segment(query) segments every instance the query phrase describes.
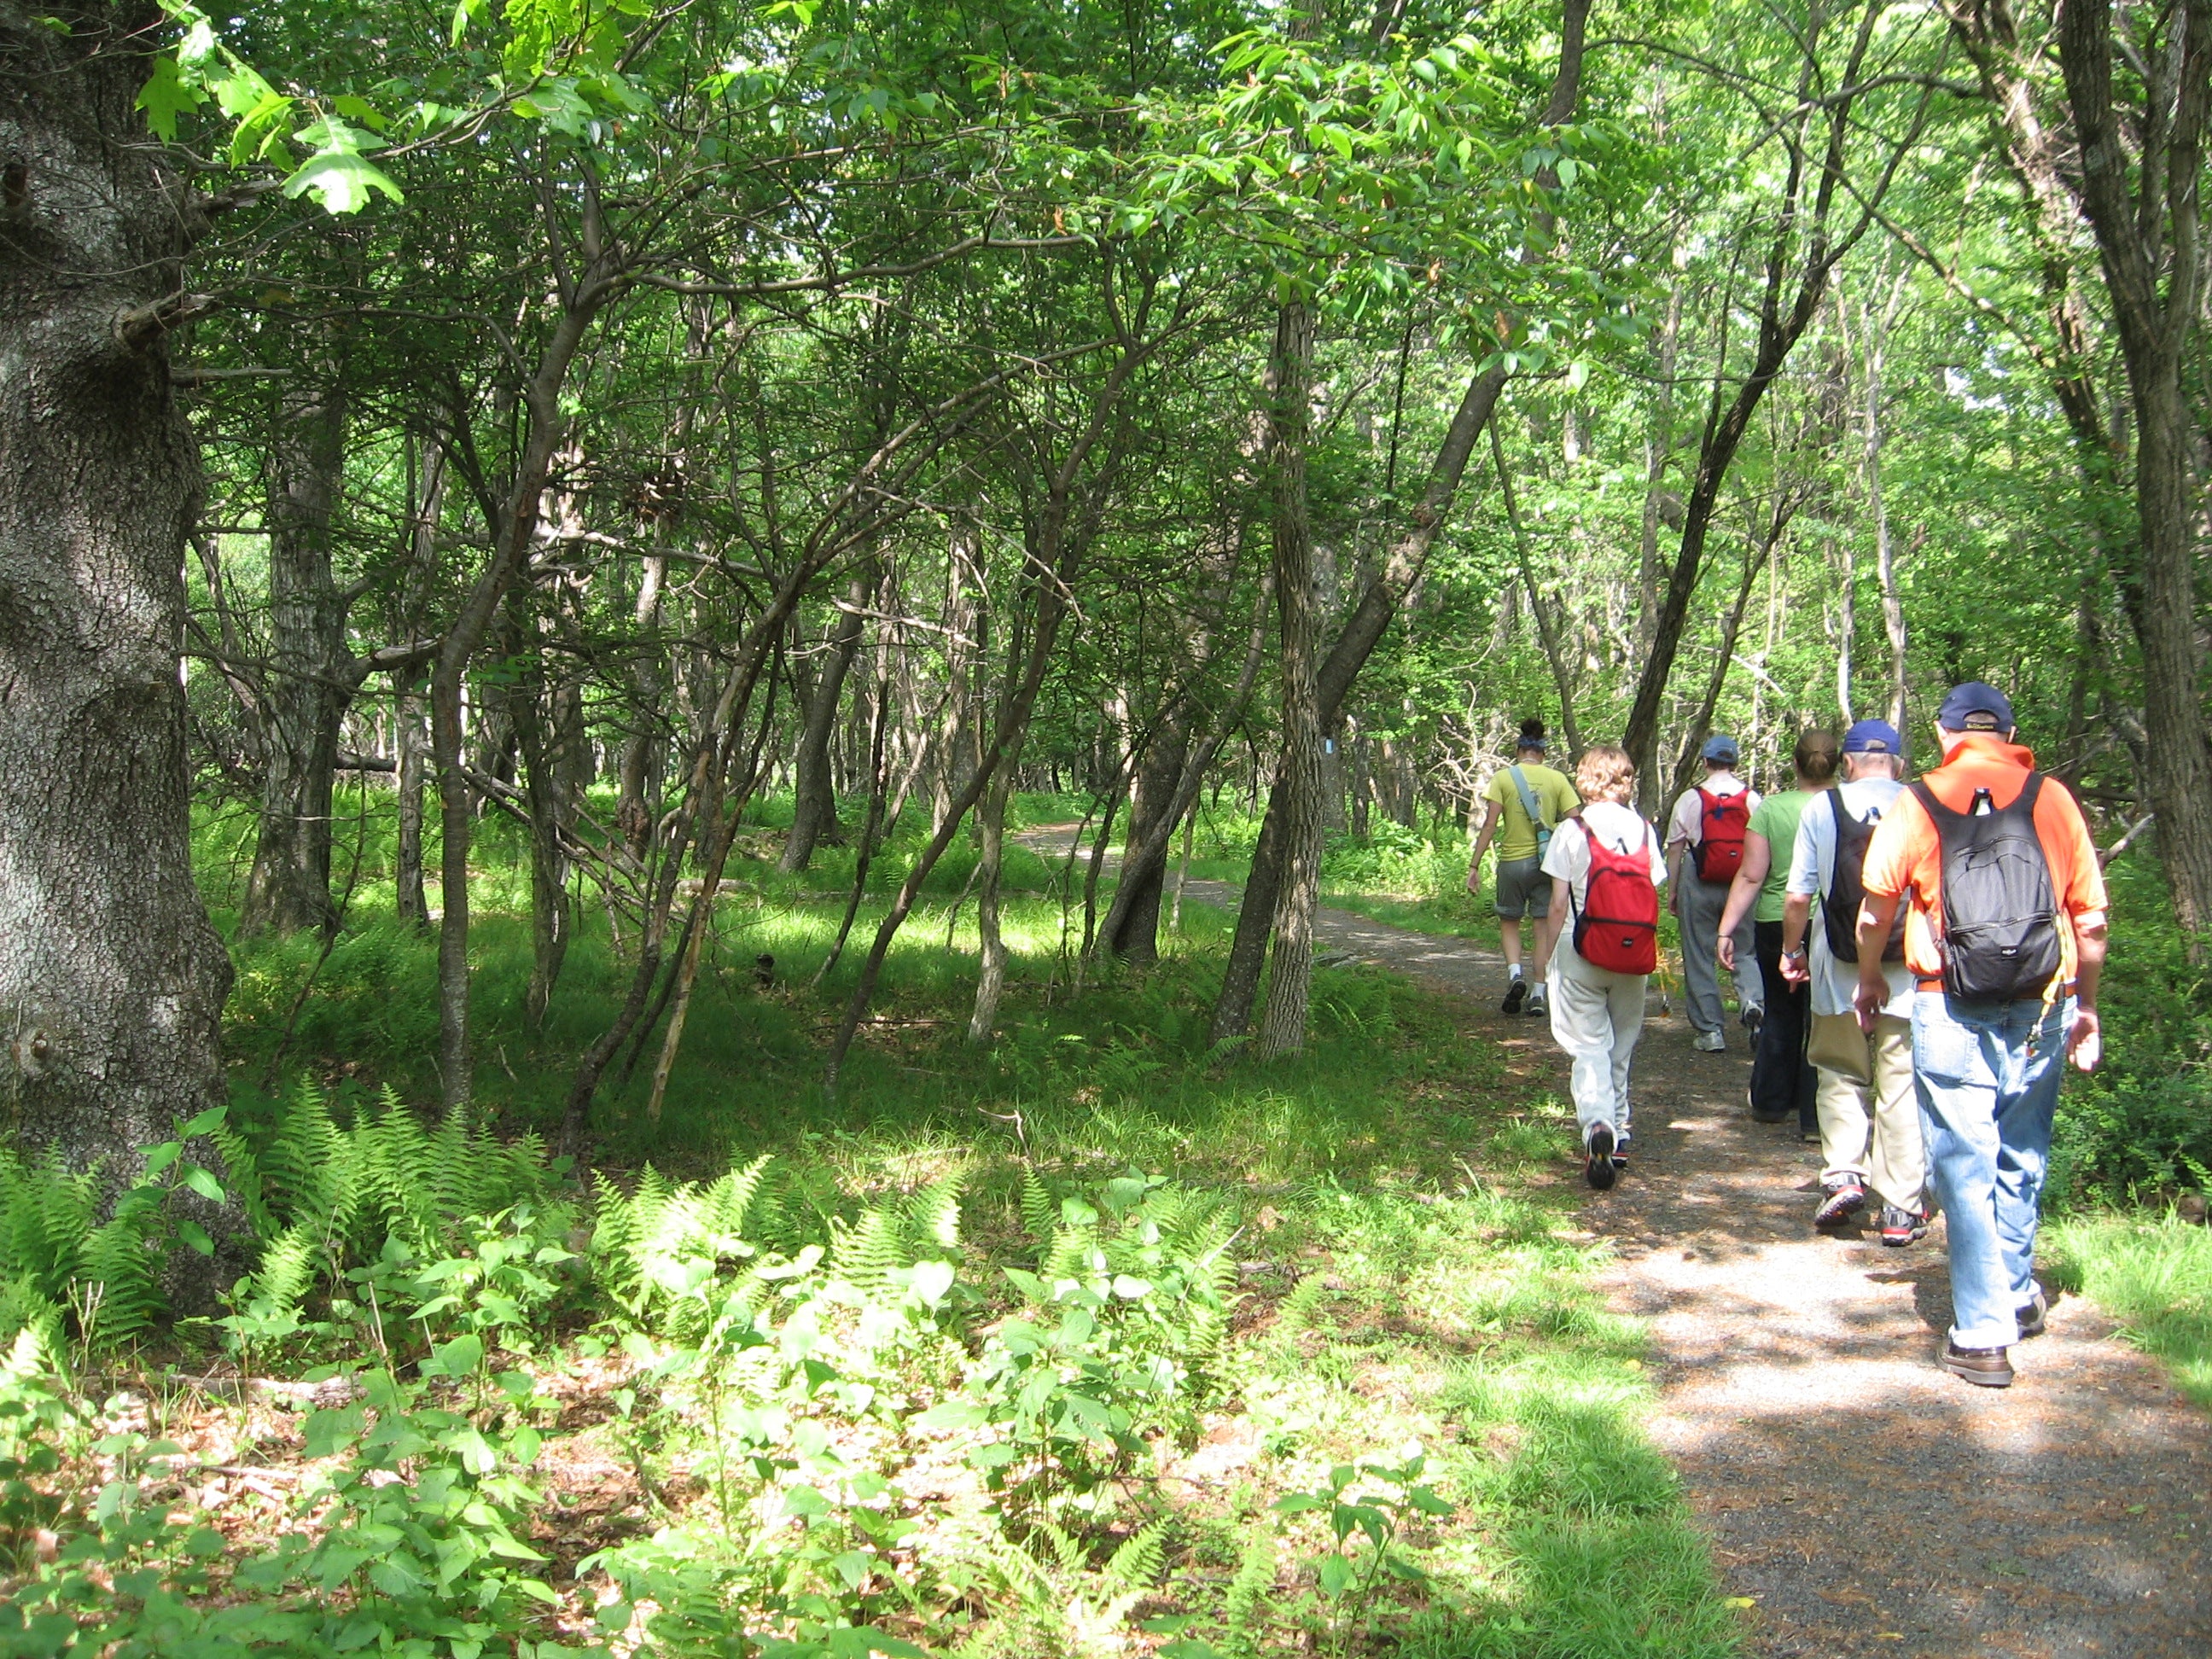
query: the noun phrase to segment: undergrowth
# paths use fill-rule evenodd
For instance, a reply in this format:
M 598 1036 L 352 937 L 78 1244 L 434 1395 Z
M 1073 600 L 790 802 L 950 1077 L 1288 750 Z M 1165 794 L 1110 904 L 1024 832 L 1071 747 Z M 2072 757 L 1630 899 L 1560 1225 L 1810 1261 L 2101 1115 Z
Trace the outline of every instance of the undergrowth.
M 1309 1052 L 1264 1068 L 1210 1052 L 1205 1011 L 1226 923 L 1194 905 L 1155 969 L 1101 975 L 1080 964 L 1080 902 L 1032 861 L 1007 907 L 1018 970 L 995 1046 L 961 1041 L 974 939 L 956 884 L 915 917 L 838 1097 L 816 1084 L 820 1034 L 850 961 L 815 985 L 842 861 L 793 882 L 752 860 L 737 870 L 662 1121 L 645 1121 L 637 1083 L 609 1090 L 592 1167 L 552 1159 L 540 1139 L 572 1057 L 618 988 L 623 957 L 588 914 L 545 1027 L 523 1020 L 527 934 L 494 903 L 478 933 L 483 1103 L 468 1116 L 428 1115 L 429 951 L 367 901 L 325 960 L 312 940 L 240 947 L 231 1106 L 185 1126 L 122 1209 L 102 1219 L 98 1181 L 30 1161 L 0 1168 L 0 1655 L 552 1654 L 1069 1656 L 1150 1651 L 1174 1659 L 1400 1651 L 1443 1656 L 1723 1655 L 1735 1635 L 1668 1468 L 1643 1437 L 1643 1339 L 1590 1291 L 1593 1249 L 1565 1237 L 1549 1185 L 1571 1137 L 1543 1105 L 1519 1114 L 1494 1055 L 1466 1042 L 1446 1007 L 1379 974 L 1321 971 Z M 211 1192 L 239 1221 L 248 1267 L 222 1307 L 185 1317 L 161 1304 L 163 1253 L 195 1247 L 173 1196 Z M 295 1008 L 284 1078 L 261 1086 Z M 766 987 L 742 970 L 765 951 L 777 964 Z

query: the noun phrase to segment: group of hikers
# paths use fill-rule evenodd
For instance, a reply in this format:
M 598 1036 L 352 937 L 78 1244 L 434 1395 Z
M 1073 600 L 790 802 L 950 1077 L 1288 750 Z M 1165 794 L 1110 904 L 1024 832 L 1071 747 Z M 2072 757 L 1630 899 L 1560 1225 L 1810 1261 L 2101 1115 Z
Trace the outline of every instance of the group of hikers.
M 2063 1062 L 2090 1071 L 2100 1057 L 2096 995 L 2106 945 L 2106 889 L 2084 816 L 2065 785 L 2036 771 L 2004 694 L 1978 681 L 1952 688 L 1936 715 L 1942 763 L 1910 783 L 1901 733 L 1882 719 L 1801 733 L 1790 756 L 1794 786 L 1763 797 L 1738 775 L 1738 744 L 1717 734 L 1703 744 L 1704 779 L 1674 802 L 1663 835 L 1636 811 L 1636 769 L 1620 746 L 1588 748 L 1570 779 L 1550 765 L 1545 723 L 1523 720 L 1513 761 L 1490 779 L 1467 885 L 1480 891 L 1485 854 L 1497 848 L 1494 897 L 1509 978 L 1504 1012 L 1543 1016 L 1567 1055 L 1589 1186 L 1611 1189 L 1629 1162 L 1631 1066 L 1659 952 L 1660 890 L 1673 895 L 1693 1049 L 1720 1054 L 1729 1047 L 1721 974 L 1733 975 L 1741 1022 L 1753 1045 L 1749 1114 L 1760 1123 L 1796 1122 L 1822 1157 L 1816 1228 L 1838 1229 L 1875 1202 L 1881 1242 L 1901 1249 L 1926 1235 L 1933 1207 L 1945 1213 L 1954 1315 L 1940 1363 L 1951 1374 L 1986 1388 L 2013 1382 L 2009 1348 L 2044 1330 L 2047 1303 L 2033 1261 L 2039 1205 Z

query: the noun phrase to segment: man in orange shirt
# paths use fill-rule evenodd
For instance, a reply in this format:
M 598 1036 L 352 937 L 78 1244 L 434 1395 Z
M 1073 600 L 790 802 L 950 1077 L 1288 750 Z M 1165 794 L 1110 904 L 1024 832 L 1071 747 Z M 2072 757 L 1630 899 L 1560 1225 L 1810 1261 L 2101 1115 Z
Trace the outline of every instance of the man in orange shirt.
M 1856 1012 L 1869 1031 L 1889 996 L 1880 961 L 1898 903 L 1909 892 L 1905 957 L 1917 981 L 1912 1014 L 1914 1074 L 1933 1188 L 1946 1214 L 1954 1319 L 1941 1359 L 1945 1370 L 1979 1386 L 2005 1387 L 2013 1380 L 2008 1346 L 2044 1329 L 2045 1297 L 2033 1279 L 2033 1246 L 2063 1058 L 2092 1070 L 2101 1047 L 2095 999 L 2106 945 L 2106 895 L 2094 848 L 2078 805 L 2062 784 L 2034 772 L 2033 754 L 2013 742 L 2015 724 L 2008 698 L 1990 686 L 1969 682 L 1948 694 L 1936 717 L 1944 763 L 1902 794 L 1873 834 L 1864 862 Z

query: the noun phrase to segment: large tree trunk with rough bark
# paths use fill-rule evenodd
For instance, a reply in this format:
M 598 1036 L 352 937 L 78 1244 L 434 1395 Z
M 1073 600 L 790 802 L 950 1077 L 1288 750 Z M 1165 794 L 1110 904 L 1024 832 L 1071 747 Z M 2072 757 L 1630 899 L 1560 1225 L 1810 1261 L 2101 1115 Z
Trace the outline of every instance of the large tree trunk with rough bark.
M 2203 134 L 2212 106 L 2212 0 L 2193 0 L 2122 21 L 2137 37 L 2125 46 L 2133 64 L 2154 65 L 2140 112 L 2114 106 L 2114 15 L 2109 0 L 2078 0 L 2058 17 L 2057 45 L 2079 148 L 2082 206 L 2094 230 L 2134 403 L 2139 588 L 2130 606 L 2142 653 L 2147 726 L 2157 736 L 2146 752 L 2146 781 L 2175 915 L 2200 961 L 2212 926 L 2212 741 L 2204 713 L 2197 574 L 2198 490 L 2192 470 L 2193 422 L 2184 381 L 2203 289 L 2201 198 Z
M 347 400 L 339 378 L 325 384 L 295 384 L 279 395 L 266 459 L 270 655 L 261 702 L 262 782 L 258 842 L 240 911 L 241 935 L 330 928 L 336 923 L 330 892 L 333 785 L 342 720 L 350 699 L 352 660 L 346 644 L 347 599 L 334 581 L 331 552 L 332 517 L 342 476 Z
M 57 1148 L 78 1169 L 104 1162 L 111 1188 L 134 1178 L 139 1151 L 225 1097 L 216 1043 L 231 967 L 195 890 L 190 858 L 185 708 L 179 677 L 185 540 L 201 491 L 198 450 L 172 393 L 164 328 L 194 308 L 179 292 L 184 238 L 197 219 L 185 179 L 169 169 L 134 108 L 154 8 L 0 2 L 0 155 L 9 185 L 0 202 L 0 1093 L 14 1146 Z

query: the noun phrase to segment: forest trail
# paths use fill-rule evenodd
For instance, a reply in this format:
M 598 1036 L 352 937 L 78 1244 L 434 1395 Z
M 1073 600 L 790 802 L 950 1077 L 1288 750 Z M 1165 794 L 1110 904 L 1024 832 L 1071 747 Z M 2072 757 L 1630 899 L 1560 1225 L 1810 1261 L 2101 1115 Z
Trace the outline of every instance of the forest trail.
M 1613 1192 L 1589 1194 L 1582 1212 L 1591 1237 L 1609 1239 L 1617 1259 L 1602 1276 L 1615 1309 L 1648 1320 L 1656 1352 L 1655 1438 L 1680 1469 L 1729 1595 L 1752 1598 L 1747 1650 L 1780 1659 L 1858 1650 L 1913 1659 L 2203 1659 L 2212 1647 L 2212 1427 L 2088 1302 L 2063 1295 L 2054 1301 L 2047 1334 L 2014 1352 L 2020 1380 L 2008 1390 L 1978 1390 L 1942 1372 L 1933 1361 L 1950 1315 L 1941 1221 L 1925 1241 L 1902 1250 L 1882 1248 L 1869 1226 L 1825 1238 L 1811 1230 L 1818 1158 L 1791 1126 L 1756 1125 L 1743 1104 L 1749 1066 L 1740 1031 L 1727 1055 L 1692 1053 L 1686 1022 L 1661 1013 L 1656 995 L 1636 1060 L 1634 1164 Z M 1504 976 L 1498 955 L 1463 939 L 1424 935 L 1325 907 L 1316 914 L 1316 950 L 1411 975 L 1468 1000 L 1470 1022 L 1511 1051 L 1516 1072 L 1565 1096 L 1567 1068 L 1542 1023 L 1497 1012 Z M 1233 905 L 1233 885 L 1193 880 L 1188 898 Z

